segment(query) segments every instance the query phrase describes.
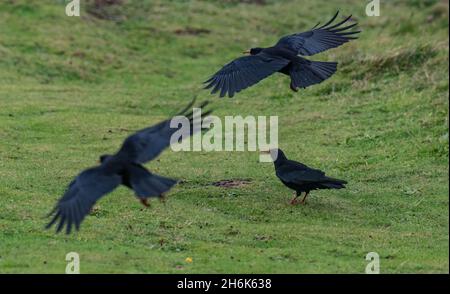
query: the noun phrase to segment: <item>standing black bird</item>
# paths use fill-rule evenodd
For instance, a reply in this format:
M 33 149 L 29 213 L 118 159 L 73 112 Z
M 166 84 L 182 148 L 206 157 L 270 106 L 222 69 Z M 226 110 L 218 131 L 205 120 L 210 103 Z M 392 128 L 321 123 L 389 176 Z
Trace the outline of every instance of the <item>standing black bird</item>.
M 143 205 L 148 206 L 147 199 L 151 197 L 158 197 L 163 201 L 165 192 L 169 191 L 177 182 L 176 180 L 153 174 L 142 165 L 158 156 L 171 142 L 171 137 L 177 130 L 182 138 L 192 135 L 194 131 L 193 125 L 196 115 L 193 111 L 187 112 L 194 103 L 195 99 L 177 115 L 186 117 L 190 123 L 190 128 L 170 128 L 171 119 L 165 120 L 153 126 L 143 129 L 128 137 L 124 142 L 120 150 L 114 155 L 102 155 L 100 159 L 101 165 L 83 171 L 71 182 L 68 188 L 49 215 L 53 217 L 46 227 L 48 229 L 59 220 L 56 231 L 61 231 L 66 225 L 66 234 L 70 233 L 73 226 L 78 230 L 81 223 L 96 202 L 103 196 L 111 192 L 121 184 L 133 190 Z M 200 110 L 209 103 L 205 102 L 199 106 Z M 206 116 L 212 112 L 208 111 L 202 115 Z
M 311 190 L 322 189 L 338 189 L 345 188 L 346 181 L 338 179 L 327 177 L 323 171 L 317 169 L 313 169 L 301 163 L 287 159 L 287 158 L 281 149 L 272 149 L 269 151 L 263 151 L 263 153 L 270 153 L 272 159 L 274 163 L 276 174 L 283 184 L 295 191 L 295 197 L 291 200 L 291 204 L 297 204 L 297 198 L 304 192 L 305 194 L 300 203 L 305 205 L 306 198 Z
M 311 61 L 297 55 L 310 56 L 332 48 L 337 47 L 353 39 L 357 39 L 354 35 L 361 31 L 347 31 L 357 25 L 357 22 L 346 26 L 340 26 L 351 19 L 351 15 L 336 24 L 332 24 L 338 15 L 339 11 L 327 23 L 319 27 L 318 24 L 309 31 L 285 36 L 279 40 L 275 46 L 266 48 L 253 48 L 243 53 L 250 53 L 250 56 L 240 57 L 231 62 L 226 65 L 205 82 L 206 86 L 205 89 L 213 88 L 211 93 L 214 94 L 220 90 L 220 97 L 224 97 L 227 93 L 229 97 L 233 97 L 234 94 L 255 84 L 276 72 L 282 73 L 291 77 L 290 88 L 297 93 L 298 88 L 304 88 L 321 82 L 332 76 L 335 72 L 337 68 L 337 62 L 327 62 Z

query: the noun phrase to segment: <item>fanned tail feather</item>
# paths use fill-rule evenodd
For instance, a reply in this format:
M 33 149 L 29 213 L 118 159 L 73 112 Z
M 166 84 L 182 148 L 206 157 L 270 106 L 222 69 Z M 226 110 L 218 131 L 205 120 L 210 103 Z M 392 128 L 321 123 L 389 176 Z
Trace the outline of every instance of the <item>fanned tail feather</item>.
M 312 85 L 320 83 L 329 78 L 336 72 L 337 68 L 337 62 L 330 62 L 310 61 L 302 58 L 302 61 L 298 63 L 293 65 L 290 71 L 291 81 L 291 88 L 295 89 L 298 88 L 305 88 Z

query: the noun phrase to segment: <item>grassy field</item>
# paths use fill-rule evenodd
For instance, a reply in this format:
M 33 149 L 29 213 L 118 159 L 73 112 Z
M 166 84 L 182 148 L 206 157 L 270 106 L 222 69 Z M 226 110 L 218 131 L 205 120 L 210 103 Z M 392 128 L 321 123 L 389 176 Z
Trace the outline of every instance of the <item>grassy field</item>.
M 132 1 L 99 9 L 82 1 L 82 17 L 66 17 L 64 1 L 8 0 L 0 5 L 0 273 L 64 273 L 66 252 L 75 251 L 80 254 L 82 273 L 363 273 L 367 263 L 364 256 L 372 250 L 380 254 L 382 273 L 449 273 L 448 70 L 448 1 L 381 1 L 381 17 L 365 16 L 365 1 L 356 0 L 322 1 L 199 1 Z M 290 206 L 291 191 L 278 182 L 271 163 L 259 163 L 257 152 L 165 152 L 147 167 L 156 173 L 184 180 L 169 193 L 167 205 L 155 201 L 150 209 L 143 209 L 130 190 L 122 187 L 99 202 L 78 233 L 68 236 L 44 230 L 45 216 L 64 191 L 71 179 L 83 169 L 95 164 L 99 154 L 116 151 L 124 138 L 133 131 L 166 118 L 187 103 L 194 95 L 211 100 L 216 115 L 279 115 L 280 146 L 290 158 L 327 171 L 329 175 L 349 180 L 346 190 L 313 192 L 306 206 Z M 339 7 L 343 15 L 352 13 L 363 31 L 359 40 L 311 59 L 339 61 L 339 72 L 323 84 L 293 93 L 285 76 L 276 75 L 230 99 L 220 99 L 201 89 L 201 83 L 223 65 L 252 46 L 270 46 L 283 35 L 308 29 L 318 22 L 328 20 Z M 234 188 L 215 187 L 211 183 L 229 179 L 246 179 L 250 183 Z M 191 256 L 193 263 L 184 261 Z

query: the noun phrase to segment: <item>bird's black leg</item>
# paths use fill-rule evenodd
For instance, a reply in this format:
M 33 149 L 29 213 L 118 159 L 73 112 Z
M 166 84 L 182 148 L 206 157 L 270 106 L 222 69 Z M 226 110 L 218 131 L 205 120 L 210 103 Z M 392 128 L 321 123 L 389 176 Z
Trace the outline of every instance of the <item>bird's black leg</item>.
M 293 81 L 291 81 L 290 84 L 290 89 L 295 92 L 298 92 L 298 88 L 295 87 L 293 83 Z
M 140 200 L 141 204 L 145 206 L 146 207 L 150 207 L 150 203 L 149 205 L 148 200 L 147 198 L 140 198 Z
M 290 202 L 291 205 L 295 205 L 297 202 L 297 198 L 301 195 L 301 191 L 300 193 L 296 191 L 294 192 L 295 196 Z
M 305 195 L 300 202 L 300 203 L 304 205 L 305 203 L 306 205 L 306 199 L 309 194 L 309 192 L 306 192 Z
M 161 201 L 164 205 L 166 202 L 166 198 L 165 194 L 161 194 L 160 196 L 159 194 L 159 197 L 160 203 Z

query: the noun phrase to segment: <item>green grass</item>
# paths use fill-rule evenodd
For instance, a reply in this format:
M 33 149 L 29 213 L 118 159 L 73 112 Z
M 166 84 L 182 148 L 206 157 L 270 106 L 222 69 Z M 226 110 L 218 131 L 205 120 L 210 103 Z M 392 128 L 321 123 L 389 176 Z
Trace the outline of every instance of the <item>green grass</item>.
M 0 273 L 64 273 L 66 252 L 75 251 L 81 255 L 81 273 L 363 273 L 366 265 L 365 255 L 372 251 L 380 253 L 382 273 L 449 273 L 448 72 L 448 1 L 382 1 L 381 17 L 366 17 L 364 1 L 266 1 L 265 5 L 243 4 L 238 1 L 127 1 L 120 7 L 109 7 L 104 13 L 108 19 L 97 18 L 83 11 L 81 19 L 65 17 L 63 1 L 16 1 L 1 1 L 0 10 Z M 166 206 L 154 201 L 151 209 L 143 209 L 128 189 L 120 188 L 99 202 L 95 213 L 86 219 L 80 232 L 69 236 L 44 230 L 45 216 L 73 177 L 83 169 L 94 165 L 99 155 L 117 150 L 124 138 L 133 131 L 166 118 L 184 105 L 197 93 L 201 100 L 210 98 L 216 115 L 279 115 L 280 146 L 289 157 L 350 181 L 346 190 L 312 192 L 308 205 L 292 207 L 288 203 L 292 193 L 275 178 L 273 164 L 258 163 L 258 154 L 253 152 L 164 152 L 159 159 L 147 165 L 153 172 L 185 181 L 171 191 Z M 276 75 L 230 99 L 218 99 L 201 90 L 201 82 L 245 49 L 254 46 L 268 46 L 286 34 L 304 30 L 331 17 L 338 7 L 344 14 L 354 13 L 363 31 L 360 39 L 311 59 L 340 61 L 339 72 L 322 84 L 294 93 L 290 91 L 287 77 Z M 219 188 L 211 185 L 215 180 L 251 179 L 251 184 L 238 188 Z M 178 33 L 194 29 L 209 29 L 201 34 Z M 193 263 L 184 262 L 187 257 L 193 257 Z

